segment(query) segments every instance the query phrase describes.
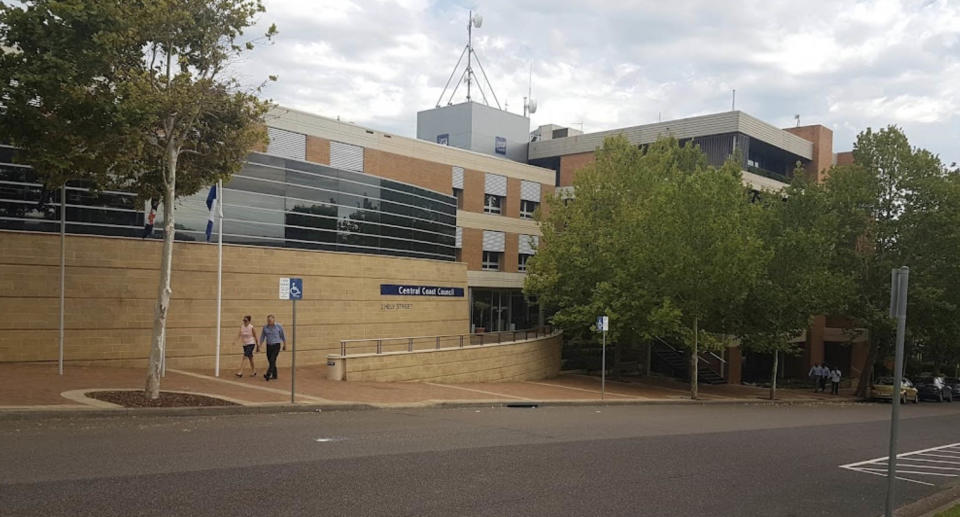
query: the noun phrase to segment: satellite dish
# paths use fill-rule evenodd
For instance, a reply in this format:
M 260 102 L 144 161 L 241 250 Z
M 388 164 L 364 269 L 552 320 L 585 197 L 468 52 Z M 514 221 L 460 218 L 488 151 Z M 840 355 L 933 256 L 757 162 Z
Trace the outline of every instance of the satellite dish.
M 536 100 L 530 97 L 527 101 L 527 109 L 530 114 L 536 113 L 538 104 Z
M 472 22 L 475 28 L 481 28 L 483 20 L 482 16 L 478 14 L 474 14 L 472 18 Z

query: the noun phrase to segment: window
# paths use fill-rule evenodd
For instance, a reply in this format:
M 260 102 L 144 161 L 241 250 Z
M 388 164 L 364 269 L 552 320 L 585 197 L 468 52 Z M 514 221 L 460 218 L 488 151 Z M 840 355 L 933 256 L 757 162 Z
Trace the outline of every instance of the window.
M 503 197 L 491 194 L 486 194 L 485 199 L 484 212 L 492 214 L 501 214 L 501 209 L 502 205 Z
M 455 256 L 454 260 L 457 262 L 461 262 L 463 261 L 462 254 L 462 249 L 460 248 L 456 248 L 455 251 Z
M 457 209 L 463 209 L 463 189 L 459 188 L 453 188 L 453 195 L 456 199 L 456 203 Z
M 529 258 L 532 256 L 528 254 L 518 254 L 518 272 L 527 272 L 527 265 Z
M 501 252 L 483 251 L 482 270 L 484 271 L 499 271 L 500 269 Z
M 535 211 L 539 205 L 539 203 L 534 201 L 526 200 L 521 200 L 520 209 L 520 217 L 529 219 L 533 217 Z

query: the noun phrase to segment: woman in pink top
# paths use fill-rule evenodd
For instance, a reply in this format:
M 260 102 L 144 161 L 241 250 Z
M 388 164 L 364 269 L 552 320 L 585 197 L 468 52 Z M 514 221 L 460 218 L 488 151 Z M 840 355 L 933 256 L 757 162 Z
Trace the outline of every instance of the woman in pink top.
M 259 345 L 256 338 L 256 329 L 252 323 L 250 314 L 243 317 L 242 324 L 237 339 L 242 344 L 243 350 L 243 354 L 238 372 L 234 375 L 238 377 L 243 377 L 244 359 L 248 359 L 252 373 L 251 376 L 256 378 L 257 372 L 254 363 L 253 353 L 255 348 L 259 353 Z

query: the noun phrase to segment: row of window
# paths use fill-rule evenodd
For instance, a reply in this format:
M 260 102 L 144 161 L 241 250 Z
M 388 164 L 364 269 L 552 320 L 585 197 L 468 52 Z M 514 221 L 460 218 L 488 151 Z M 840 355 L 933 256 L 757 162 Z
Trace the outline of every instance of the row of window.
M 483 251 L 482 261 L 482 265 L 481 269 L 484 271 L 501 271 L 504 263 L 504 252 L 488 251 Z M 518 257 L 517 272 L 526 272 L 528 260 L 533 255 L 520 253 Z
M 502 215 L 506 202 L 506 197 L 493 194 L 485 194 L 484 199 L 484 213 Z M 520 199 L 520 217 L 526 219 L 532 219 L 536 210 L 540 203 L 536 201 Z M 463 210 L 463 189 L 453 188 L 453 194 L 457 201 L 457 208 Z
M 484 209 L 484 213 L 500 215 L 505 204 L 506 197 L 490 194 L 485 194 Z M 532 219 L 535 211 L 539 205 L 539 202 L 522 199 L 520 201 L 520 218 Z

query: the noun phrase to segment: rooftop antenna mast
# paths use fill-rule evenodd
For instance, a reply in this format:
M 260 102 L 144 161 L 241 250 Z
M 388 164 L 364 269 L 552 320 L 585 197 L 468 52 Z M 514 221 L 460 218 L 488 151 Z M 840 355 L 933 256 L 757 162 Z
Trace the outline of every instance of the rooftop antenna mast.
M 532 96 L 532 64 L 531 62 L 530 67 L 528 82 L 528 96 L 524 97 L 523 108 L 523 116 L 526 117 L 530 114 L 536 113 L 537 109 L 537 102 Z
M 446 105 L 451 105 L 453 98 L 462 83 L 466 82 L 466 99 L 469 103 L 472 99 L 472 89 L 475 84 L 483 99 L 484 104 L 489 105 L 486 94 L 481 85 L 485 84 L 498 109 L 503 109 L 500 104 L 487 77 L 480 61 L 472 45 L 472 28 L 481 28 L 483 20 L 482 16 L 469 11 L 467 27 L 468 33 L 468 40 L 438 100 L 436 107 L 440 107 L 449 89 L 452 80 L 465 56 L 467 57 L 466 66 L 447 99 Z M 474 60 L 479 68 L 483 80 L 482 84 L 479 80 L 473 69 Z

